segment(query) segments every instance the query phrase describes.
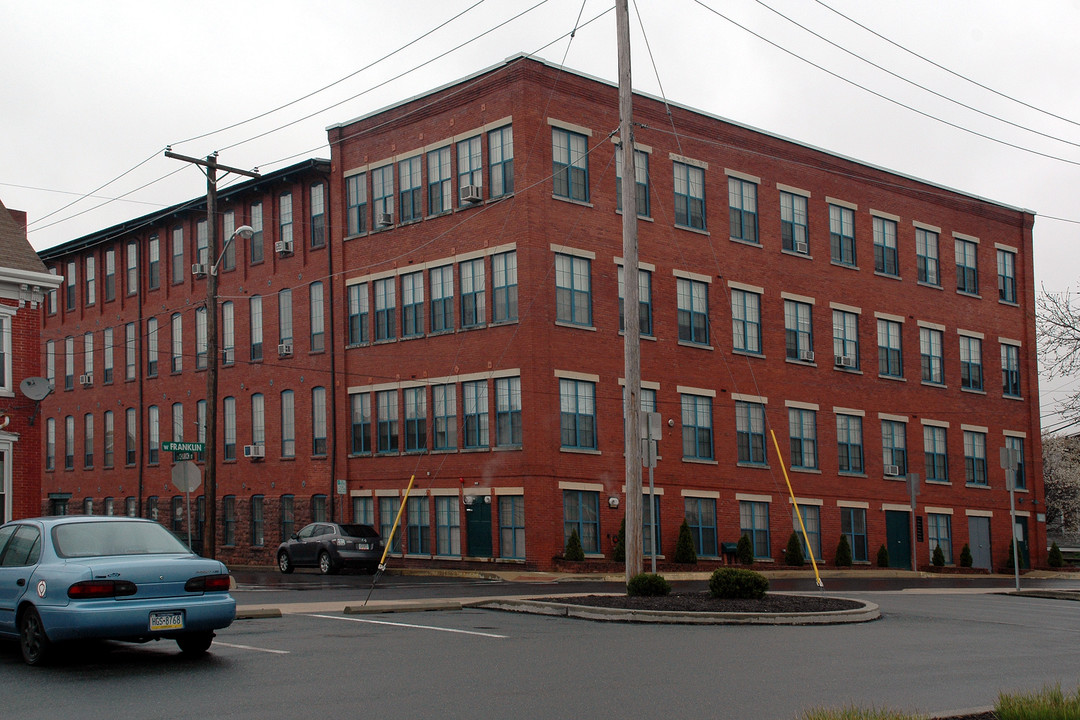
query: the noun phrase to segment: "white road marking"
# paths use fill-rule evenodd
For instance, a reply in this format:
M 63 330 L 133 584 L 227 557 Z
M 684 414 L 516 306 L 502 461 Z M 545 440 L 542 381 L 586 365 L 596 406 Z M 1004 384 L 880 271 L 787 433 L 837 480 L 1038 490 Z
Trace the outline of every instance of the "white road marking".
M 509 636 L 490 633 L 438 627 L 377 620 L 330 615 L 314 614 L 310 614 L 309 617 L 311 617 L 340 620 L 363 623 L 409 628 L 431 630 L 451 633 L 471 635 L 493 638 L 505 639 Z
M 215 641 L 213 646 L 222 646 L 237 649 L 281 655 L 290 654 L 290 651 L 261 648 L 245 645 Z

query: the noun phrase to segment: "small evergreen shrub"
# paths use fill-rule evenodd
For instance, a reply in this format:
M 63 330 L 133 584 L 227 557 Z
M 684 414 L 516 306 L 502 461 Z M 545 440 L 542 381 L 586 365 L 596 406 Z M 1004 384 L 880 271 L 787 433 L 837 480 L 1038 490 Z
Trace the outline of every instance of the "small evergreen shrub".
M 736 550 L 736 558 L 739 563 L 745 565 L 751 565 L 754 561 L 754 554 L 752 545 L 748 535 L 745 534 L 739 539 Z
M 853 563 L 852 551 L 846 535 L 842 534 L 838 544 L 834 560 L 834 564 L 838 567 L 850 567 Z
M 795 566 L 800 567 L 804 565 L 804 557 L 797 532 L 792 532 L 789 538 L 785 554 L 785 563 L 790 566 Z
M 613 561 L 618 562 L 625 562 L 625 516 L 620 524 L 620 528 L 615 541 L 613 552 Z
M 965 543 L 961 551 L 960 558 L 960 566 L 962 567 L 969 568 L 973 566 L 973 557 L 969 545 Z
M 641 596 L 646 597 L 665 596 L 670 594 L 672 588 L 669 582 L 662 576 L 658 574 L 648 573 L 643 573 L 636 574 L 627 584 L 627 594 L 631 596 Z
M 877 555 L 877 566 L 880 568 L 889 568 L 889 554 L 886 545 L 882 544 L 879 549 Z
M 745 569 L 733 568 L 719 568 L 712 573 L 709 582 L 709 588 L 713 597 L 725 599 L 759 599 L 763 597 L 768 589 L 769 581 L 765 576 L 757 572 Z
M 576 528 L 572 532 L 566 546 L 564 553 L 564 559 L 570 561 L 583 561 L 585 557 L 583 549 Z
M 1011 571 L 1014 570 L 1014 544 L 1011 540 L 1008 544 L 1008 555 L 1006 563 L 1006 568 Z
M 932 564 L 936 567 L 943 567 L 945 564 L 945 558 L 942 550 L 940 544 L 936 544 L 932 556 Z
M 1048 555 L 1048 565 L 1053 568 L 1061 568 L 1064 563 L 1062 552 L 1056 542 L 1053 542 Z
M 680 528 L 677 542 L 673 559 L 675 563 L 696 564 L 697 560 L 697 555 L 694 547 L 692 535 L 687 521 L 684 519 Z

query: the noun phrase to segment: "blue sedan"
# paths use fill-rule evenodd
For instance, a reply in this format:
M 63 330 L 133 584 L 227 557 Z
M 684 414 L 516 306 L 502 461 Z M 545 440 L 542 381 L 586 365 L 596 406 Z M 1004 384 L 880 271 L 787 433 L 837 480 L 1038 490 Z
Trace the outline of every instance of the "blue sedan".
M 153 521 L 126 517 L 69 516 L 18 520 L 0 526 L 0 635 L 19 639 L 24 662 L 34 666 L 46 661 L 55 642 L 89 639 L 109 639 L 140 642 L 165 638 L 175 639 L 184 655 L 201 655 L 209 649 L 217 629 L 227 627 L 235 618 L 235 601 L 229 593 L 231 579 L 223 563 L 195 555 L 164 527 Z

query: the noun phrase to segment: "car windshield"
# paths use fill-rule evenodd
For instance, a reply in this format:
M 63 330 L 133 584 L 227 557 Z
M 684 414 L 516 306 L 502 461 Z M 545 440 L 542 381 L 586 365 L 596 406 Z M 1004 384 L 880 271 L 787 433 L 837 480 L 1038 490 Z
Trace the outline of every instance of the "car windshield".
M 94 522 L 66 523 L 55 527 L 52 532 L 54 545 L 59 556 L 66 558 L 80 558 L 102 556 L 186 553 L 191 551 L 163 527 L 155 523 L 118 521 L 114 522 Z
M 378 539 L 378 534 L 373 527 L 366 525 L 352 524 L 341 525 L 341 531 L 343 535 L 359 538 L 365 538 Z

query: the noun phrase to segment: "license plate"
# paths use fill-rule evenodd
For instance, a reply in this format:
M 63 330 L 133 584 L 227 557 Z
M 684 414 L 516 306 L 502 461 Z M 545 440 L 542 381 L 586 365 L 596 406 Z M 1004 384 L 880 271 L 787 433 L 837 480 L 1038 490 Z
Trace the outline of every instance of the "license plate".
M 152 631 L 163 631 L 184 629 L 184 615 L 182 611 L 170 611 L 168 612 L 156 612 L 150 613 L 149 620 L 149 629 Z

